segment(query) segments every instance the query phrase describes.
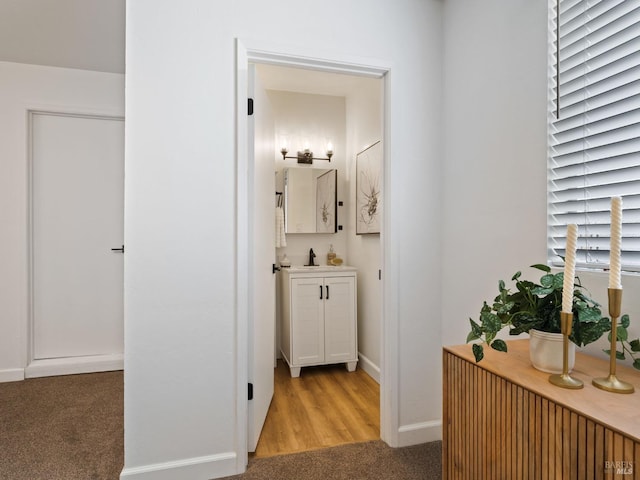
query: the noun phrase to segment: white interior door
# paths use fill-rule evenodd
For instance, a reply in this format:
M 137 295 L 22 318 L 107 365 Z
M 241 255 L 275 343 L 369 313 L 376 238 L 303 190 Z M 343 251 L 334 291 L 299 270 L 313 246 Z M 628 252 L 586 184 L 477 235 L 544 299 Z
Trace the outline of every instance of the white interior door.
M 35 113 L 31 115 L 32 235 L 32 356 L 34 361 L 103 355 L 123 355 L 123 252 L 111 250 L 123 246 L 124 184 L 124 120 L 119 118 Z M 69 371 L 49 373 L 77 373 Z
M 253 386 L 253 398 L 248 404 L 248 452 L 255 451 L 270 404 L 273 394 L 274 384 L 275 328 L 275 276 L 271 268 L 275 261 L 275 177 L 274 173 L 275 135 L 274 121 L 270 106 L 269 99 L 256 74 L 254 65 L 249 65 L 249 96 L 254 99 L 254 113 L 249 118 L 249 177 L 252 183 L 249 188 L 250 196 L 250 232 L 251 245 L 249 262 L 250 294 L 251 303 L 249 314 L 249 381 Z

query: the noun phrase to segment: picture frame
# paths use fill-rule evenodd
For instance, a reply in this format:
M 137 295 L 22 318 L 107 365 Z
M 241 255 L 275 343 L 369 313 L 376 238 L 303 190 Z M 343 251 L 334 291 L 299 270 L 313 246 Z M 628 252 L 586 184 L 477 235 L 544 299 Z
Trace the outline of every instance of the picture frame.
M 357 154 L 356 157 L 356 235 L 371 234 L 379 234 L 380 230 L 382 209 L 382 193 L 381 195 L 383 164 L 383 153 L 381 141 L 377 141 Z

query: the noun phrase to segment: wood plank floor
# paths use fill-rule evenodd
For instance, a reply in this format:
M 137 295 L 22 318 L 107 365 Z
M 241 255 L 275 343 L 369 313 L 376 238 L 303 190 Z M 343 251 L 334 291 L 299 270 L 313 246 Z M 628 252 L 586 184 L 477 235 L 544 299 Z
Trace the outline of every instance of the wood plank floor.
M 300 378 L 291 378 L 288 368 L 285 363 L 279 360 L 275 373 L 274 395 L 254 457 L 264 457 L 310 450 L 349 443 L 380 439 L 380 400 L 379 385 L 360 368 L 350 374 L 342 364 L 338 365 L 302 368 Z

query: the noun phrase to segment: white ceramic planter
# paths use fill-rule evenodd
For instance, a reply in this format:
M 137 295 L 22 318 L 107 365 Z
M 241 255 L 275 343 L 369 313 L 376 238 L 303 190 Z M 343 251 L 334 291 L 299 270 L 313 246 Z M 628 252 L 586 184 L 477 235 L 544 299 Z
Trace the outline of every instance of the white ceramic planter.
M 563 336 L 559 333 L 549 333 L 536 330 L 530 330 L 530 360 L 534 368 L 549 373 L 562 373 L 563 369 Z M 575 344 L 569 341 L 568 346 L 568 371 L 571 372 L 575 362 Z

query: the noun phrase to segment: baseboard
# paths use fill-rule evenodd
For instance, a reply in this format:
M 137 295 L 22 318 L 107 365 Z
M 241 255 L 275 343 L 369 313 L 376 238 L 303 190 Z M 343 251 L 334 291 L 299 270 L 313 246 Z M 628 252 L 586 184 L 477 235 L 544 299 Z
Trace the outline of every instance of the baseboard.
M 442 422 L 440 419 L 435 421 L 424 422 L 401 426 L 398 430 L 398 438 L 399 442 L 398 446 L 402 447 L 435 441 L 442 439 Z
M 108 355 L 98 355 L 74 357 L 34 360 L 25 369 L 25 378 L 31 378 L 62 375 L 88 373 L 121 370 L 124 368 L 124 354 L 110 354 Z
M 380 382 L 380 368 L 371 361 L 371 360 L 361 353 L 358 353 L 359 361 L 359 366 L 371 377 L 379 384 Z
M 213 455 L 193 458 L 182 460 L 129 468 L 124 468 L 121 473 L 120 480 L 168 480 L 183 479 L 206 480 L 225 477 L 237 474 L 236 467 L 236 452 L 229 452 Z
M 16 368 L 14 369 L 6 369 L 0 370 L 0 383 L 20 381 L 24 380 L 25 376 L 25 369 L 21 368 Z

